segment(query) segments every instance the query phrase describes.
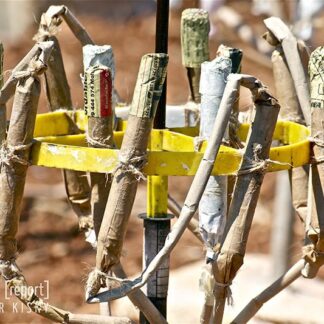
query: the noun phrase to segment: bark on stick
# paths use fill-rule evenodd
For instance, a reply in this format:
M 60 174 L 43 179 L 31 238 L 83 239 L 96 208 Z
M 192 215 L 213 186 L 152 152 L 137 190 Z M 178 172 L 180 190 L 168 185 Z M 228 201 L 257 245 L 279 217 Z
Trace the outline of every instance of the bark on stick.
M 305 73 L 298 49 L 298 44 L 296 39 L 293 35 L 289 28 L 283 22 L 280 18 L 274 17 L 270 17 L 272 18 L 265 19 L 264 22 L 267 28 L 271 34 L 267 36 L 272 39 L 273 42 L 278 42 L 281 44 L 294 84 L 299 103 L 305 119 L 307 125 L 310 125 L 310 102 L 308 80 L 307 76 Z
M 0 259 L 7 260 L 14 259 L 17 251 L 16 241 L 15 237 L 17 233 L 23 192 L 28 164 L 29 153 L 32 142 L 38 102 L 40 90 L 40 85 L 38 75 L 44 71 L 53 43 L 48 41 L 42 45 L 43 49 L 40 55 L 37 59 L 31 61 L 26 71 L 16 72 L 14 77 L 19 80 L 16 89 L 11 119 L 6 142 L 1 146 L 0 155 L 1 168 L 0 179 Z
M 267 91 L 261 83 L 253 78 L 242 78 L 242 85 L 247 87 L 251 90 L 256 108 L 256 113 L 247 142 L 246 148 L 237 177 L 234 189 L 233 196 L 229 210 L 228 218 L 222 243 L 217 259 L 213 264 L 213 270 L 216 282 L 215 291 L 216 303 L 214 307 L 213 321 L 216 323 L 222 323 L 225 301 L 226 299 L 231 300 L 230 286 L 237 272 L 243 263 L 247 241 L 253 217 L 261 186 L 268 161 L 269 153 L 276 122 L 279 111 L 279 106 L 276 101 Z
M 89 44 L 94 44 L 94 43 L 90 36 L 82 25 L 74 15 L 70 11 L 67 6 L 61 5 L 51 5 L 43 16 L 44 25 L 51 26 L 54 21 L 57 27 L 61 22 L 63 18 L 75 36 L 80 42 L 82 46 Z

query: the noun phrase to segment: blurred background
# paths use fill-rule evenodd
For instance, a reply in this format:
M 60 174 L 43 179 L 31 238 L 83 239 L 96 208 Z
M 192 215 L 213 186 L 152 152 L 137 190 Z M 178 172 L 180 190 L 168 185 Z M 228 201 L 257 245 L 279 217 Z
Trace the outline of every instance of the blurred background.
M 90 269 L 94 266 L 95 253 L 78 230 L 77 218 L 72 211 L 65 197 L 65 191 L 60 170 L 31 167 L 28 174 L 19 232 L 19 254 L 18 262 L 31 286 L 48 279 L 50 284 L 50 302 L 64 309 L 80 313 L 98 313 L 99 305 L 87 305 L 84 301 L 84 282 Z M 242 73 L 254 75 L 267 85 L 273 93 L 274 88 L 270 57 L 272 49 L 260 38 L 265 31 L 263 19 L 273 15 L 281 17 L 293 30 L 298 37 L 304 39 L 311 51 L 321 44 L 324 27 L 322 0 L 294 1 L 271 1 L 173 0 L 171 4 L 169 27 L 169 55 L 167 100 L 169 104 L 183 104 L 188 100 L 189 92 L 186 71 L 181 62 L 180 21 L 182 9 L 200 7 L 209 10 L 212 27 L 210 35 L 210 59 L 214 58 L 218 46 L 223 43 L 228 46 L 241 48 L 243 52 Z M 149 52 L 154 52 L 155 42 L 155 18 L 156 2 L 152 0 L 112 0 L 29 1 L 1 0 L 0 5 L 0 38 L 5 48 L 4 61 L 5 77 L 34 44 L 33 37 L 37 31 L 41 15 L 51 5 L 65 4 L 78 18 L 98 45 L 109 44 L 113 46 L 116 65 L 116 78 L 115 85 L 122 99 L 127 103 L 131 101 L 141 56 Z M 280 192 L 276 187 L 276 174 L 266 174 L 248 244 L 248 252 L 253 263 L 248 264 L 251 278 L 264 275 L 269 281 L 279 272 L 271 258 L 271 236 L 274 214 L 278 209 L 275 198 Z M 171 257 L 171 278 L 189 278 L 184 284 L 198 290 L 198 276 L 195 272 L 203 262 L 205 254 L 202 245 L 187 231 Z M 142 261 L 142 221 L 136 217 L 146 209 L 146 188 L 143 182 L 139 187 L 128 230 L 122 261 L 129 276 L 140 273 Z M 80 44 L 63 22 L 58 34 L 75 109 L 83 106 L 83 97 L 80 76 L 82 72 L 82 49 Z M 169 318 L 171 323 L 198 323 L 199 308 L 195 303 L 196 295 L 192 295 L 183 305 L 170 305 L 184 287 L 170 287 Z M 49 323 L 19 306 L 17 312 L 12 310 L 12 300 L 4 300 L 4 311 L 0 316 L 0 323 Z M 289 249 L 290 263 L 301 257 L 301 247 L 303 243 L 303 225 L 295 216 Z M 169 177 L 169 190 L 179 202 L 183 201 L 192 180 L 190 177 Z M 258 317 L 261 322 L 304 323 L 309 322 L 292 311 L 287 315 L 283 308 L 281 316 L 278 311 Z M 251 105 L 249 92 L 241 91 L 240 110 L 247 110 Z M 136 310 L 115 304 L 116 314 L 136 316 Z M 45 96 L 45 85 L 43 81 L 39 112 L 49 111 Z M 308 280 L 303 286 L 309 297 L 319 293 L 308 289 Z M 2 281 L 0 287 L 0 303 L 5 292 Z M 324 323 L 324 306 L 322 302 L 322 315 L 318 323 Z M 324 268 L 318 276 L 324 279 Z M 243 289 L 250 289 L 251 282 Z M 308 312 L 305 308 L 304 313 L 307 318 Z M 10 113 L 11 102 L 8 107 Z

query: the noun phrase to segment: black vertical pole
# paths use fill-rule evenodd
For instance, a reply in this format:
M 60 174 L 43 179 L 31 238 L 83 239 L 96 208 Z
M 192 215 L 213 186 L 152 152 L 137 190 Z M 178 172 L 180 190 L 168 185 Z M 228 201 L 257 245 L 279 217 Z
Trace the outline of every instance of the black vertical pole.
M 144 268 L 148 265 L 162 248 L 165 242 L 166 237 L 170 231 L 170 215 L 164 215 L 164 217 L 146 217 L 146 215 L 140 215 L 144 221 L 144 253 L 145 257 L 144 262 Z M 147 296 L 164 317 L 167 318 L 167 298 L 169 275 L 169 260 L 166 260 L 159 268 L 155 274 L 147 281 Z M 169 0 L 157 0 L 156 23 L 155 53 L 168 53 L 168 34 L 169 12 Z M 166 100 L 167 78 L 166 78 L 164 83 L 162 92 L 154 119 L 154 128 L 159 129 L 165 129 L 166 109 Z M 140 315 L 140 324 L 148 324 L 149 322 L 141 312 Z
M 156 23 L 155 53 L 163 53 L 168 54 L 168 36 L 169 14 L 169 0 L 157 0 Z M 166 107 L 166 99 L 167 77 L 164 84 L 162 94 L 158 106 L 155 117 L 154 124 L 154 128 L 159 129 L 165 129 Z

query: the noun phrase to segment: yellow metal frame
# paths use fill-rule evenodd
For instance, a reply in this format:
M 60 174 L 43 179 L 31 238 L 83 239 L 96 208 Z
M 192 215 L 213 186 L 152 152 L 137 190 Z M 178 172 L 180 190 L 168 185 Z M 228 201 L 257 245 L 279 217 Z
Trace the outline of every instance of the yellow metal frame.
M 35 140 L 31 153 L 31 161 L 33 165 L 78 170 L 83 171 L 108 173 L 114 170 L 118 162 L 118 149 L 100 149 L 87 147 L 84 134 L 76 135 L 68 135 L 71 130 L 71 119 L 75 120 L 81 130 L 85 130 L 86 118 L 81 110 L 74 113 L 64 111 L 38 115 L 34 134 Z M 172 176 L 193 176 L 196 172 L 207 144 L 205 141 L 198 152 L 194 150 L 194 137 L 184 134 L 198 135 L 198 130 L 194 128 L 189 129 L 183 128 L 176 131 L 171 130 L 152 130 L 148 154 L 148 162 L 143 171 L 145 175 Z M 270 148 L 270 157 L 272 161 L 268 167 L 268 172 L 291 169 L 309 163 L 310 152 L 309 131 L 307 127 L 289 121 L 278 121 L 274 134 L 274 139 L 284 145 Z M 213 171 L 213 175 L 228 175 L 237 173 L 243 152 L 226 146 L 221 146 Z M 115 132 L 114 137 L 117 148 L 120 147 L 124 133 L 124 123 L 120 123 L 120 130 Z M 249 124 L 242 124 L 238 132 L 239 137 L 244 141 L 249 131 Z
M 87 121 L 83 112 L 58 111 L 37 116 L 34 135 L 35 139 L 31 152 L 31 161 L 33 165 L 91 172 L 109 173 L 114 171 L 118 163 L 118 154 L 127 122 L 121 120 L 118 125 L 118 130 L 114 132 L 114 139 L 117 149 L 100 149 L 87 147 L 86 139 L 84 134 L 72 135 L 74 121 L 82 132 L 86 129 Z M 143 171 L 148 176 L 147 189 L 147 217 L 164 217 L 167 213 L 168 176 L 193 176 L 196 172 L 202 158 L 207 145 L 205 140 L 197 152 L 195 151 L 194 138 L 199 132 L 198 128 L 176 128 L 178 129 L 152 130 L 148 148 L 148 162 Z M 270 151 L 270 161 L 267 172 L 285 170 L 308 164 L 310 159 L 310 143 L 308 139 L 309 131 L 307 127 L 288 121 L 278 121 L 274 134 L 274 139 L 280 142 L 281 146 L 272 147 Z M 242 158 L 243 151 L 224 146 L 221 146 L 212 174 L 217 175 L 227 175 L 236 174 Z M 246 140 L 250 125 L 242 124 L 238 131 L 238 135 L 242 141 Z

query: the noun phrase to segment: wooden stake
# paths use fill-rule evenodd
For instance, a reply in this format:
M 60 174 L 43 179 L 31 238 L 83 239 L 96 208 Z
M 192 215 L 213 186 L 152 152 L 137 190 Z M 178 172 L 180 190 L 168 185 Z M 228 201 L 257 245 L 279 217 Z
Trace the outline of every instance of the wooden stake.
M 288 27 L 283 22 L 280 18 L 273 17 L 266 19 L 265 18 L 264 22 L 267 28 L 271 34 L 267 34 L 268 42 L 271 42 L 270 38 L 272 37 L 272 42 L 280 43 L 283 49 L 285 56 L 294 84 L 299 103 L 301 108 L 307 125 L 311 124 L 310 123 L 310 102 L 308 81 L 303 66 L 298 50 L 298 46 L 297 41 Z
M 240 167 L 235 185 L 233 196 L 229 210 L 225 233 L 217 259 L 213 264 L 213 270 L 216 282 L 215 291 L 216 303 L 214 307 L 213 323 L 222 323 L 224 308 L 226 298 L 230 301 L 231 297 L 230 286 L 237 272 L 243 263 L 247 241 L 253 217 L 261 186 L 266 168 L 273 134 L 279 110 L 279 106 L 276 100 L 271 96 L 260 82 L 254 79 L 243 77 L 241 84 L 249 88 L 252 92 L 256 110 L 255 118 L 250 131 L 245 152 Z
M 61 20 L 47 17 L 47 12 L 42 15 L 38 32 L 35 36 L 34 39 L 38 41 L 45 41 L 50 40 L 54 42 L 54 48 L 50 59 L 48 63 L 48 68 L 45 73 L 46 89 L 46 93 L 51 110 L 54 111 L 61 109 L 72 110 L 73 107 L 70 90 L 67 79 L 60 47 L 58 40 L 53 34 L 55 33 Z M 69 170 L 63 170 L 63 175 L 65 187 L 68 199 L 74 212 L 75 212 L 78 217 L 80 230 L 81 229 L 87 232 L 93 228 L 93 224 L 91 215 L 90 194 L 90 189 L 85 172 Z M 72 119 L 70 120 L 71 127 L 70 134 L 75 134 L 80 133 L 80 131 Z
M 231 323 L 244 324 L 248 322 L 259 310 L 265 303 L 275 296 L 284 289 L 301 276 L 301 271 L 304 266 L 305 262 L 304 260 L 299 260 L 296 264 L 291 267 L 288 271 L 272 284 L 269 286 L 262 292 L 251 300 L 244 308 L 235 318 Z

